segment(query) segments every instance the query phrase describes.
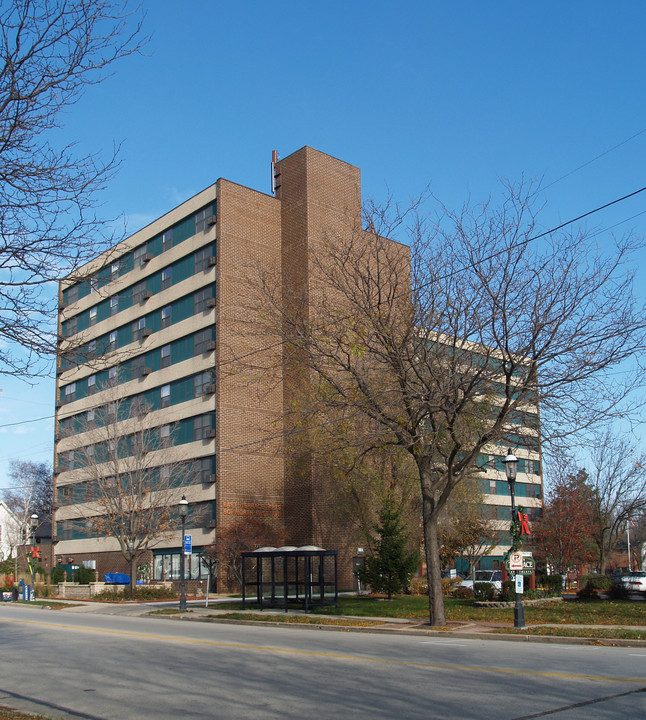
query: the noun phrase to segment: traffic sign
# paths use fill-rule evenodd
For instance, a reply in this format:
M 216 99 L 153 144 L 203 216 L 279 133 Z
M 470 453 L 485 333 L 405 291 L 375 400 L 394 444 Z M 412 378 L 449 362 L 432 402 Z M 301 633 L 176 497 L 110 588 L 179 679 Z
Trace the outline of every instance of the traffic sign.
M 523 566 L 523 561 L 524 559 L 522 553 L 518 551 L 510 553 L 508 560 L 508 569 L 511 571 L 515 571 L 522 570 Z
M 510 574 L 530 575 L 535 572 L 535 561 L 530 552 L 515 551 L 509 554 L 509 556 L 505 563 L 505 567 Z
M 192 552 L 192 536 L 190 535 L 184 535 L 184 554 L 189 556 Z

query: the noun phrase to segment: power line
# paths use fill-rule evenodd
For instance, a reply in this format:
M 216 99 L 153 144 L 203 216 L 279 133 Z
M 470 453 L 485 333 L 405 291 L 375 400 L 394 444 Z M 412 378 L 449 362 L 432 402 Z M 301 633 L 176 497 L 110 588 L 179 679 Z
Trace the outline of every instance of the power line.
M 23 425 L 29 423 L 38 422 L 44 420 L 51 419 L 55 418 L 55 415 L 49 415 L 38 418 L 15 422 L 3 424 L 0 425 L 0 428 L 10 427 L 14 426 Z
M 538 189 L 535 194 L 537 194 L 546 190 L 559 182 L 591 164 L 602 157 L 610 153 L 639 136 L 646 133 L 646 127 L 633 135 L 596 156 L 556 179 L 547 185 Z
M 542 238 L 567 226 L 646 191 L 646 186 L 595 208 L 539 234 L 514 243 L 509 247 L 491 254 L 480 261 L 493 260 L 500 255 L 507 252 L 511 249 L 523 246 Z M 249 352 L 245 354 L 220 363 L 219 368 L 255 354 L 269 350 L 281 345 L 285 342 L 282 340 L 272 344 Z M 426 283 L 420 285 L 419 288 L 423 288 L 439 280 L 447 279 L 460 272 L 466 271 L 467 267 L 462 267 L 435 278 Z M 0 428 L 25 424 L 55 418 L 53 414 L 44 417 L 0 425 Z M 238 449 L 248 446 L 246 444 L 219 451 L 224 452 L 230 450 Z M 622 223 L 618 223 L 605 230 L 599 231 L 595 236 Z M 267 440 L 276 439 L 284 435 L 279 435 L 265 439 Z M 250 445 L 256 444 L 262 441 L 253 441 Z M 642 214 L 646 211 L 633 216 L 629 220 Z M 646 133 L 646 129 L 637 134 Z

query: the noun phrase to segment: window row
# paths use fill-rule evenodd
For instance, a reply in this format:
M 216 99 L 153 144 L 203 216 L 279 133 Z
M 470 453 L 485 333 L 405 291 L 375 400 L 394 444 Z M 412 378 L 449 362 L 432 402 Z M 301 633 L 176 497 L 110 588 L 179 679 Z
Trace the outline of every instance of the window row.
M 181 565 L 180 550 L 170 551 L 162 551 L 158 550 L 153 552 L 153 580 L 160 581 L 168 581 L 181 579 L 180 569 Z M 195 548 L 192 554 L 185 555 L 184 578 L 187 580 L 207 580 L 209 572 L 208 566 L 204 561 L 200 553 L 200 548 Z
M 481 492 L 496 495 L 509 496 L 509 485 L 507 481 L 486 479 L 481 478 L 479 481 Z M 515 487 L 515 493 L 517 498 L 542 498 L 542 489 L 540 484 L 516 482 Z
M 132 251 L 123 255 L 117 260 L 107 265 L 94 275 L 63 290 L 63 303 L 68 305 L 100 289 L 110 282 L 128 273 L 135 267 L 139 267 L 160 254 L 214 225 L 216 221 L 216 203 L 212 203 L 182 220 Z
M 141 304 L 156 294 L 190 277 L 211 267 L 215 264 L 215 244 L 201 248 L 191 255 L 182 258 L 167 267 L 119 293 L 100 302 L 96 305 L 62 322 L 61 330 L 63 337 L 68 337 L 85 330 L 110 317 L 137 304 Z
M 104 523 L 94 521 L 92 517 L 79 517 L 57 522 L 57 534 L 60 540 L 87 539 L 106 536 L 100 531 Z M 189 505 L 187 520 L 188 527 L 205 527 L 209 528 L 214 525 L 215 513 L 215 501 L 208 501 Z M 177 530 L 180 526 L 179 514 L 177 511 L 173 520 L 173 525 Z
M 216 304 L 215 298 L 216 288 L 214 283 L 175 301 L 164 307 L 145 315 L 131 323 L 119 327 L 86 343 L 64 353 L 60 360 L 60 369 L 65 370 L 85 364 L 99 357 L 122 348 L 136 341 L 141 341 L 152 334 L 195 315 L 211 310 Z
M 143 377 L 151 373 L 191 358 L 211 352 L 215 349 L 215 328 L 209 327 L 147 352 L 124 361 L 118 365 L 96 373 L 84 379 L 62 386 L 58 397 L 61 403 L 66 403 L 92 395 L 109 387 Z
M 478 468 L 482 470 L 493 469 L 505 472 L 505 465 L 504 460 L 507 455 L 497 455 L 479 454 L 476 463 Z M 518 458 L 518 472 L 537 475 L 541 473 L 540 461 L 522 458 Z
M 60 436 L 67 437 L 133 418 L 141 417 L 149 412 L 180 404 L 201 397 L 214 394 L 216 390 L 215 378 L 213 370 L 207 370 L 152 388 L 141 393 L 123 398 L 59 420 L 58 431 Z
M 216 422 L 215 413 L 207 413 L 180 420 L 175 423 L 140 430 L 128 435 L 112 437 L 106 437 L 109 433 L 104 433 L 102 438 L 96 442 L 76 449 L 57 453 L 57 472 L 96 466 L 107 462 L 116 463 L 126 458 L 134 459 L 130 464 L 136 466 L 145 466 L 145 456 L 150 452 L 201 440 L 209 440 L 216 437 Z M 108 413 L 113 406 L 108 405 Z
M 142 468 L 139 474 L 141 482 L 147 484 L 152 490 L 183 487 L 195 484 L 212 484 L 215 480 L 216 456 L 207 456 L 172 466 L 168 465 L 152 468 Z M 105 493 L 117 491 L 117 478 L 108 476 L 100 480 L 91 480 L 57 487 L 56 501 L 59 506 L 66 506 L 96 501 Z M 125 491 L 128 475 L 119 478 L 119 484 L 125 486 L 118 489 Z

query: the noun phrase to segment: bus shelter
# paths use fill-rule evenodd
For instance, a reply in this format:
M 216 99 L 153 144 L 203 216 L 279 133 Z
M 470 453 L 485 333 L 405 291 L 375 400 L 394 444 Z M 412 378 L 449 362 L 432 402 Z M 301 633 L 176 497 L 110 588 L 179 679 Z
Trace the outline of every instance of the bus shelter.
M 287 613 L 289 604 L 301 606 L 307 613 L 315 606 L 329 605 L 338 606 L 338 551 L 311 546 L 294 547 L 287 546 L 279 548 L 267 547 L 242 553 L 242 578 L 243 608 L 246 602 L 249 588 L 254 588 L 257 603 L 261 611 L 266 607 L 283 607 Z

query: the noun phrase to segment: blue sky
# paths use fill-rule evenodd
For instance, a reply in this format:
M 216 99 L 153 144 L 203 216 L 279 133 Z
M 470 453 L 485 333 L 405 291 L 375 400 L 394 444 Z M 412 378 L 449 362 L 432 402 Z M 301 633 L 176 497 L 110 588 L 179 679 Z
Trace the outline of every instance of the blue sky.
M 499 179 L 539 178 L 545 187 L 543 226 L 555 225 L 646 185 L 646 50 L 643 40 L 646 6 L 643 2 L 551 2 L 533 3 L 332 1 L 246 2 L 144 0 L 146 32 L 152 36 L 144 55 L 121 61 L 107 80 L 89 91 L 64 117 L 59 139 L 78 142 L 80 151 L 106 151 L 121 142 L 121 170 L 102 198 L 106 217 L 123 216 L 131 233 L 222 176 L 269 193 L 269 164 L 273 148 L 283 157 L 306 144 L 361 167 L 364 197 L 384 198 L 388 191 L 404 201 L 428 185 L 449 207 L 496 193 Z M 7 425 L 53 415 L 54 380 L 43 380 L 32 387 L 10 378 L 0 378 L 0 486 L 8 486 L 7 471 L 10 458 L 52 462 L 53 420 Z M 613 233 L 646 231 L 646 192 L 590 219 L 588 226 L 605 228 L 621 223 L 597 242 L 610 245 Z M 645 297 L 646 274 L 642 274 L 637 293 Z

